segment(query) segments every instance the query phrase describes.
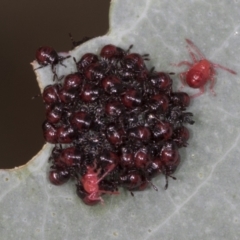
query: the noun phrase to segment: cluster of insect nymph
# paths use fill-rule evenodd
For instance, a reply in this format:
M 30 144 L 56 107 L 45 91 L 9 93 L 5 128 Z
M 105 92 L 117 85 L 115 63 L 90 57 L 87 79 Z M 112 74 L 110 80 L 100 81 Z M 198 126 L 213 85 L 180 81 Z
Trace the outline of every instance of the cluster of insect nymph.
M 180 91 L 173 92 L 171 75 L 165 72 L 157 71 L 153 68 L 147 69 L 145 62 L 149 60 L 149 54 L 132 53 L 132 45 L 126 50 L 111 44 L 102 47 L 99 54 L 87 53 L 78 59 L 72 58 L 76 67 L 76 71 L 59 80 L 56 71 L 56 64 L 64 64 L 64 60 L 71 56 L 61 57 L 52 47 L 40 47 L 36 53 L 36 59 L 39 65 L 35 70 L 47 66 L 52 68 L 53 76 L 53 84 L 45 87 L 42 94 L 46 110 L 46 119 L 42 126 L 45 141 L 55 145 L 49 159 L 51 165 L 48 175 L 51 184 L 61 185 L 70 180 L 75 181 L 77 194 L 86 205 L 94 205 L 103 202 L 102 194 L 119 194 L 119 187 L 126 188 L 133 196 L 133 191 L 143 190 L 149 187 L 159 190 L 152 182 L 153 178 L 160 174 L 165 176 L 165 189 L 168 189 L 168 178 L 177 179 L 172 175 L 176 170 L 180 162 L 179 148 L 188 147 L 189 131 L 185 125 L 195 123 L 192 119 L 193 114 L 185 111 L 190 103 L 191 98 L 187 93 Z M 188 71 L 180 74 L 183 83 L 195 88 L 199 88 L 200 92 L 191 97 L 196 97 L 203 93 L 205 83 L 214 77 L 213 69 L 218 67 L 235 74 L 235 72 L 222 66 L 208 62 L 191 41 L 187 40 L 189 52 L 193 62 L 181 61 L 177 66 L 186 65 L 192 68 Z M 74 46 L 78 44 L 73 41 Z

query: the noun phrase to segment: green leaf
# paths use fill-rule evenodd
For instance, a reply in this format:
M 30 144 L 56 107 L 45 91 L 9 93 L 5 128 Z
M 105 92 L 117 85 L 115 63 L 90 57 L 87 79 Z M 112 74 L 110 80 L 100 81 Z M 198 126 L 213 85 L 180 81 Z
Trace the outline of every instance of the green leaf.
M 191 137 L 189 141 L 189 146 L 181 151 L 182 163 L 175 175 L 177 180 L 170 180 L 169 190 L 164 190 L 165 181 L 163 175 L 153 180 L 158 189 L 158 193 L 152 189 L 141 192 L 136 192 L 134 197 L 122 190 L 120 196 L 106 196 L 104 205 L 98 205 L 93 207 L 85 206 L 75 193 L 75 186 L 71 182 L 59 187 L 51 185 L 47 178 L 48 158 L 53 146 L 47 143 L 38 154 L 24 166 L 9 170 L 0 170 L 0 227 L 1 239 L 42 239 L 46 240 L 63 239 L 205 239 L 238 239 L 240 234 L 240 190 L 239 186 L 240 168 L 239 156 L 240 152 L 240 106 L 240 86 L 239 75 L 232 75 L 220 68 L 217 72 L 215 89 L 217 96 L 213 96 L 207 87 L 206 93 L 198 98 L 194 99 L 189 110 L 194 113 L 195 124 L 191 128 Z M 183 60 L 190 60 L 186 47 L 185 37 L 191 39 L 201 50 L 205 54 L 207 59 L 238 71 L 240 57 L 239 38 L 240 24 L 239 20 L 240 4 L 236 1 L 221 0 L 217 1 L 151 0 L 115 0 L 111 2 L 110 17 L 110 29 L 107 35 L 90 40 L 69 53 L 78 59 L 86 52 L 98 53 L 102 46 L 111 43 L 126 49 L 133 43 L 133 51 L 150 54 L 149 67 L 155 66 L 157 70 L 179 73 L 187 69 L 172 67 L 170 63 L 177 63 Z M 52 72 L 50 66 L 37 70 L 38 83 L 41 89 L 52 82 Z M 70 58 L 64 61 L 67 67 L 57 65 L 57 72 L 60 77 L 76 70 L 74 61 Z M 177 74 L 173 76 L 175 88 L 181 86 Z M 196 93 L 194 89 L 186 88 L 187 93 Z M 38 66 L 34 60 L 33 67 Z

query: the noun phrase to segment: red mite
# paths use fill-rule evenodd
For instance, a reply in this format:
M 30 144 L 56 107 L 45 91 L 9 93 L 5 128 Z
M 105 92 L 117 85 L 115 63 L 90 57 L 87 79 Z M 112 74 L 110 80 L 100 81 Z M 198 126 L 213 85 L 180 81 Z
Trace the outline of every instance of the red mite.
M 81 181 L 83 188 L 88 194 L 88 199 L 90 202 L 95 201 L 103 203 L 103 198 L 102 200 L 101 196 L 103 193 L 114 194 L 118 194 L 118 192 L 114 192 L 102 190 L 99 188 L 99 184 L 101 180 L 102 180 L 112 171 L 115 166 L 114 163 L 100 178 L 98 177 L 99 173 L 100 172 L 95 172 L 96 167 L 95 166 L 93 167 L 88 166 L 87 169 L 87 173 L 82 177 Z
M 187 43 L 187 48 L 190 56 L 192 60 L 192 62 L 186 61 L 182 61 L 179 63 L 173 65 L 178 66 L 186 65 L 190 68 L 187 71 L 180 73 L 180 78 L 183 85 L 186 85 L 186 82 L 190 87 L 194 88 L 198 88 L 200 91 L 197 93 L 189 97 L 193 98 L 197 97 L 203 94 L 205 90 L 205 85 L 209 80 L 210 82 L 210 89 L 214 96 L 215 95 L 216 95 L 213 89 L 215 81 L 215 77 L 216 73 L 215 69 L 220 68 L 232 74 L 237 74 L 236 72 L 221 65 L 214 63 L 211 62 L 205 58 L 205 57 L 192 41 L 188 39 L 185 39 Z

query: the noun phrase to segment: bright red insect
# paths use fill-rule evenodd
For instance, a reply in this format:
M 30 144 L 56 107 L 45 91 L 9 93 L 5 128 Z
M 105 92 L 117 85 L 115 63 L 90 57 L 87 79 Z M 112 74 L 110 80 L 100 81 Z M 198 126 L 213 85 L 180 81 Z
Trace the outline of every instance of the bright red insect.
M 216 68 L 220 68 L 232 74 L 237 74 L 236 72 L 221 65 L 213 63 L 206 59 L 205 57 L 197 47 L 191 40 L 187 39 L 185 39 L 187 43 L 187 48 L 190 56 L 192 60 L 192 62 L 186 61 L 182 61 L 179 63 L 173 65 L 178 66 L 186 65 L 190 68 L 187 71 L 180 73 L 180 78 L 183 85 L 186 85 L 186 82 L 190 87 L 194 88 L 198 88 L 200 91 L 197 93 L 189 97 L 193 98 L 197 97 L 203 94 L 205 90 L 205 85 L 209 80 L 210 82 L 210 89 L 214 96 L 216 94 L 215 93 L 213 89 L 215 82 Z
M 103 203 L 104 202 L 102 198 L 101 197 L 102 194 L 118 194 L 118 192 L 114 192 L 102 190 L 100 190 L 99 183 L 114 169 L 115 165 L 116 164 L 114 164 L 109 167 L 109 168 L 100 178 L 99 175 L 99 171 L 95 172 L 96 168 L 96 166 L 92 167 L 88 166 L 87 169 L 87 173 L 82 177 L 81 181 L 83 188 L 88 194 L 87 198 L 89 202 L 99 202 Z

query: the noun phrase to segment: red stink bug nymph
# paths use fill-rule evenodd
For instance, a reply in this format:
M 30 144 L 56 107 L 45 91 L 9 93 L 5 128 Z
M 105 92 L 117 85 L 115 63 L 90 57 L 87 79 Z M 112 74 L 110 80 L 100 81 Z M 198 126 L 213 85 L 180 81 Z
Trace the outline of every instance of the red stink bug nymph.
M 46 119 L 42 125 L 45 141 L 55 145 L 49 160 L 51 166 L 48 174 L 50 182 L 56 185 L 61 185 L 69 181 L 75 182 L 77 196 L 86 204 L 92 206 L 104 202 L 105 195 L 117 195 L 119 186 L 125 188 L 133 195 L 132 191 L 142 191 L 151 186 L 157 191 L 157 187 L 152 183 L 154 177 L 161 175 L 165 177 L 165 188 L 167 188 L 169 177 L 175 179 L 174 174 L 180 162 L 179 148 L 188 146 L 189 134 L 186 124 L 193 124 L 192 112 L 185 112 L 190 103 L 190 97 L 185 92 L 173 92 L 171 76 L 167 73 L 147 68 L 145 61 L 149 60 L 149 54 L 130 53 L 131 45 L 127 50 L 108 43 L 100 49 L 99 54 L 90 52 L 84 53 L 76 59 L 72 58 L 73 69 L 64 77 L 62 81 L 45 87 L 42 95 L 46 110 Z M 64 60 L 51 48 L 39 49 L 39 64 L 43 66 L 51 65 L 55 75 L 55 66 Z
M 56 73 L 56 69 L 55 66 L 59 63 L 63 66 L 62 61 L 70 57 L 70 56 L 63 57 L 58 55 L 56 51 L 51 47 L 47 46 L 43 46 L 39 48 L 38 48 L 35 56 L 37 61 L 40 66 L 41 67 L 36 68 L 35 70 L 51 65 L 51 68 L 54 75 L 53 79 L 54 81 L 56 77 L 58 80 L 58 77 Z

